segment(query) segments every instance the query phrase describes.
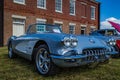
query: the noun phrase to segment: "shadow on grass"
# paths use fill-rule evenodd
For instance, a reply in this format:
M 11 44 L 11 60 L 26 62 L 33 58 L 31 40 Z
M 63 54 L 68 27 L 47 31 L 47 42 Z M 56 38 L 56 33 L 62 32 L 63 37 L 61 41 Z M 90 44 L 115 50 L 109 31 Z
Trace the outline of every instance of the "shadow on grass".
M 51 76 L 48 76 L 48 78 L 61 77 L 75 75 L 81 74 L 82 73 L 89 72 L 93 70 L 94 70 L 94 69 L 90 69 L 85 66 L 81 66 L 79 67 L 65 68 L 59 68 L 59 72 L 55 75 Z M 35 67 L 35 64 L 32 62 L 26 59 L 19 56 L 18 56 L 15 58 L 11 60 L 14 61 L 14 64 L 20 66 L 25 67 L 25 69 L 29 70 L 36 74 L 40 75 L 37 71 Z M 6 54 L 4 56 L 9 59 Z M 95 68 L 96 69 L 97 69 L 101 66 L 99 66 Z M 43 75 L 42 77 L 44 78 Z M 63 76 L 63 75 L 64 75 L 65 76 Z
M 13 59 L 9 59 L 6 50 L 0 57 L 1 61 L 0 62 L 0 68 L 3 70 L 0 70 L 1 73 L 0 78 L 3 80 L 11 79 L 15 80 L 19 79 L 20 80 L 26 80 L 24 79 L 33 80 L 73 80 L 75 78 L 77 80 L 100 80 L 113 79 L 114 77 L 115 75 L 115 77 L 120 75 L 119 72 L 120 69 L 118 67 L 116 70 L 116 66 L 120 66 L 119 65 L 120 60 L 118 59 L 113 59 L 110 63 L 110 64 L 102 66 L 100 65 L 94 69 L 90 69 L 85 66 L 76 67 L 70 68 L 60 68 L 58 73 L 56 75 L 47 77 L 44 77 L 40 75 L 37 72 L 35 68 L 34 63 L 23 58 L 18 56 L 18 57 Z M 113 64 L 112 61 L 113 61 L 117 62 Z M 113 76 L 111 75 L 116 74 Z M 98 78 L 100 79 L 97 79 Z
M 54 76 L 44 77 L 38 74 L 33 63 L 23 58 L 19 57 L 13 59 L 9 59 L 8 56 L 7 49 L 5 48 L 6 49 L 2 48 L 4 49 L 0 49 L 0 80 L 120 80 L 120 59 L 118 58 L 110 59 L 110 63 L 109 64 L 101 65 L 100 65 L 94 69 L 90 69 L 85 67 L 87 66 L 83 66 L 71 68 L 60 68 L 59 72 L 55 75 Z

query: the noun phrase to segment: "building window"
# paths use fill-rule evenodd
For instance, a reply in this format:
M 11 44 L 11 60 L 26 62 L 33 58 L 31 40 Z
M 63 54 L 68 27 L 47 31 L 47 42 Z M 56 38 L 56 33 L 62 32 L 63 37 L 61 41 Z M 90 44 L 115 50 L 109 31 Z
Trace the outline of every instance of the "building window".
M 37 18 L 36 21 L 36 23 L 46 24 L 47 19 L 46 21 L 46 19 Z
M 75 0 L 70 0 L 70 15 L 75 15 Z
M 61 12 L 62 14 L 62 0 L 55 0 L 55 11 L 57 12 Z
M 70 34 L 74 34 L 75 32 L 75 25 L 69 25 L 69 32 Z
M 62 31 L 62 25 L 64 24 L 56 23 L 54 24 L 58 26 L 59 26 Z
M 26 16 L 14 15 L 12 15 L 13 22 L 12 27 L 12 35 L 17 36 L 23 35 L 25 32 L 25 26 Z
M 13 0 L 14 3 L 23 4 L 25 4 L 25 0 Z
M 94 20 L 95 20 L 95 7 L 93 6 L 91 6 L 91 19 Z
M 46 29 L 45 25 L 37 25 L 37 32 L 44 32 Z M 47 19 L 46 21 L 46 19 L 37 18 L 36 21 L 36 23 L 46 24 Z
M 38 25 L 37 26 L 37 32 L 44 32 L 46 29 L 45 25 L 40 25 L 42 24 Z
M 12 29 L 13 33 L 14 36 L 19 36 L 24 34 L 25 32 L 25 19 L 13 18 L 13 31 Z
M 85 35 L 86 33 L 86 27 L 81 27 L 81 35 Z
M 90 30 L 91 28 L 90 33 L 96 30 L 96 27 L 95 26 L 91 26 L 90 28 Z
M 81 2 L 81 8 L 82 12 L 81 10 L 81 16 L 82 18 L 86 18 L 87 16 L 87 3 Z
M 54 24 L 60 27 L 60 28 L 62 31 L 63 23 L 62 21 L 54 21 Z
M 37 0 L 37 7 L 42 9 L 46 9 L 46 0 Z

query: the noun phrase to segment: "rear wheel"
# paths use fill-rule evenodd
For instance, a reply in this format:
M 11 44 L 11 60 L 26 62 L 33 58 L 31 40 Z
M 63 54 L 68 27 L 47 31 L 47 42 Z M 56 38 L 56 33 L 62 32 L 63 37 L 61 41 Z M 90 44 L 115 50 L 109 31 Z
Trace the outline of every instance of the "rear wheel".
M 56 73 L 57 67 L 51 60 L 49 51 L 47 46 L 45 45 L 40 45 L 37 50 L 35 57 L 35 63 L 37 70 L 41 75 L 45 76 L 54 75 Z
M 12 48 L 12 44 L 9 44 L 8 51 L 8 57 L 11 59 L 16 57 L 16 54 L 14 53 Z

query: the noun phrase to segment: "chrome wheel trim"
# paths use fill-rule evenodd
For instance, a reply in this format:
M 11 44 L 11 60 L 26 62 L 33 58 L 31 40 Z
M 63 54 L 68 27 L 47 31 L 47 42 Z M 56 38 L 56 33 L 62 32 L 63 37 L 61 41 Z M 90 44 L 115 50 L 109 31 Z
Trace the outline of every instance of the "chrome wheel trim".
M 43 48 L 39 49 L 39 50 L 36 57 L 36 64 L 37 68 L 40 72 L 42 74 L 47 74 L 49 72 L 50 66 L 50 61 L 49 52 L 44 48 Z

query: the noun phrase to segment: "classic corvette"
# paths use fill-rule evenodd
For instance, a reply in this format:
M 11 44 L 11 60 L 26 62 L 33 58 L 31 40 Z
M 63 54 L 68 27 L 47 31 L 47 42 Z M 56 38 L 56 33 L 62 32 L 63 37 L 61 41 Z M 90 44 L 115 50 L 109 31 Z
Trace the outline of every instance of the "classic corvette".
M 36 23 L 38 24 L 34 24 L 30 25 L 26 33 L 26 34 L 23 35 L 18 37 L 14 36 L 10 37 L 8 41 L 8 57 L 12 59 L 13 58 L 17 56 L 15 55 L 18 55 L 34 62 L 36 66 L 37 71 L 42 75 L 46 76 L 55 74 L 59 66 L 60 67 L 72 67 L 84 65 L 92 66 L 95 65 L 95 66 L 99 64 L 100 63 L 107 63 L 109 60 L 110 56 L 109 56 L 111 52 L 110 51 L 108 46 L 104 42 L 93 37 L 85 36 L 80 36 L 69 34 L 62 33 L 62 32 L 59 26 L 55 25 L 43 24 Z
M 90 35 L 95 37 L 96 38 L 100 39 L 108 43 L 112 50 L 118 52 L 112 55 L 114 57 L 119 57 L 120 55 L 120 36 L 115 29 L 100 29 L 102 30 L 97 30 L 92 32 L 91 34 L 90 32 Z

